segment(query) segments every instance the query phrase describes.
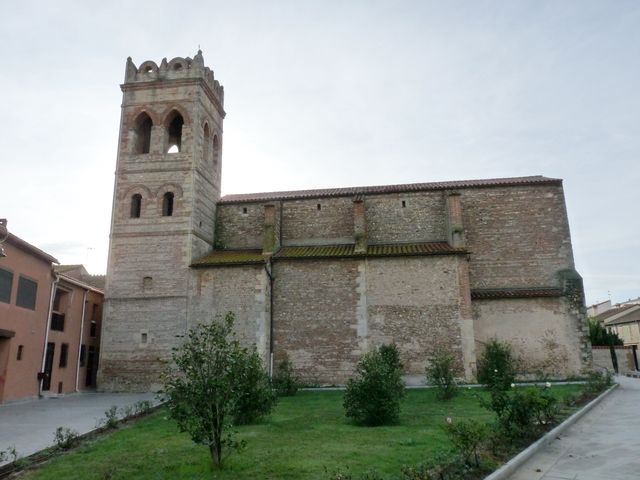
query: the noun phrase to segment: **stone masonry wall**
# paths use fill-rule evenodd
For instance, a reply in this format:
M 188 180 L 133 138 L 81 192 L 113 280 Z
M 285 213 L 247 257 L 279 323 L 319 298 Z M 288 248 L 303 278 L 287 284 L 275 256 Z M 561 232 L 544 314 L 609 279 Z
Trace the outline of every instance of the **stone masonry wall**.
M 443 241 L 447 240 L 445 209 L 445 201 L 442 191 L 429 192 L 376 195 L 365 196 L 366 217 L 368 240 L 370 244 L 379 244 L 401 242 L 418 242 Z
M 262 265 L 248 265 L 246 266 L 234 266 L 211 269 L 194 269 L 194 283 L 193 294 L 190 300 L 190 311 L 189 322 L 191 329 L 198 323 L 209 323 L 215 319 L 220 320 L 229 312 L 233 313 L 235 317 L 234 327 L 239 339 L 246 345 L 255 345 L 267 366 L 268 362 L 269 342 L 269 286 L 268 277 Z
M 582 364 L 581 320 L 570 312 L 570 307 L 564 297 L 550 298 L 507 299 L 495 300 L 474 300 L 474 325 L 478 356 L 482 353 L 484 344 L 494 337 L 512 345 L 515 354 L 520 360 L 520 370 L 531 375 L 560 377 L 580 373 L 586 365 Z

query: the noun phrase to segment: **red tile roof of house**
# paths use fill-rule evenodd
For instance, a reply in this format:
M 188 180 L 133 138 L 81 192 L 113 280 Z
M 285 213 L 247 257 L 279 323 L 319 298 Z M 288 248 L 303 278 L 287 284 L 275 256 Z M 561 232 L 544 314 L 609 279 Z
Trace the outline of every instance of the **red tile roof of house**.
M 608 319 L 621 313 L 631 309 L 640 307 L 639 305 L 627 305 L 618 307 L 614 307 L 610 309 L 603 312 L 595 317 L 599 322 L 609 323 Z
M 54 263 L 58 264 L 59 262 L 56 258 L 52 256 L 40 249 L 32 245 L 13 234 L 9 232 L 7 242 L 22 250 L 32 254 L 38 257 L 48 263 Z
M 549 184 L 562 184 L 562 180 L 540 176 L 530 176 L 526 177 L 520 177 L 439 182 L 406 184 L 336 188 L 256 193 L 224 195 L 218 203 L 234 203 L 279 200 L 348 196 L 354 196 L 368 194 L 378 194 L 438 190 L 472 188 L 485 188 L 492 187 Z

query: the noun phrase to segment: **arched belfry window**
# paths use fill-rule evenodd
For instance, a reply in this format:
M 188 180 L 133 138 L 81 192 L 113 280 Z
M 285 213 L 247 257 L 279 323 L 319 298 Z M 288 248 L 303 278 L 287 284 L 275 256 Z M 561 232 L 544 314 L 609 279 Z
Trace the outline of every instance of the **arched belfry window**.
M 203 130 L 203 158 L 204 162 L 208 164 L 210 159 L 210 132 L 208 124 L 205 124 Z
M 134 194 L 131 198 L 131 202 L 130 217 L 133 218 L 139 218 L 141 214 L 142 196 L 139 194 Z
M 218 165 L 220 148 L 218 137 L 217 135 L 214 135 L 213 140 L 213 164 L 216 169 Z
M 184 122 L 182 115 L 175 110 L 169 118 L 171 119 L 167 127 L 168 140 L 167 149 L 167 153 L 177 153 L 181 151 L 181 144 L 182 130 Z
M 173 212 L 174 200 L 174 194 L 171 192 L 167 192 L 163 195 L 162 214 L 164 216 L 172 216 Z
M 134 153 L 139 154 L 145 154 L 150 152 L 151 132 L 153 123 L 150 117 L 144 112 L 137 117 L 135 124 L 135 138 Z

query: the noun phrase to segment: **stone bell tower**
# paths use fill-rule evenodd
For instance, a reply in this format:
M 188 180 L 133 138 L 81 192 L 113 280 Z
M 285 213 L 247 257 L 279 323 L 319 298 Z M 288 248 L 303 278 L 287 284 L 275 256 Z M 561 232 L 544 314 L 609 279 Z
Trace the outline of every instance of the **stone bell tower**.
M 159 67 L 154 61 L 145 61 L 138 68 L 127 58 L 123 95 L 112 214 L 103 329 L 100 357 L 99 388 L 103 390 L 147 390 L 156 388 L 160 372 L 188 326 L 189 294 L 193 281 L 189 266 L 192 260 L 210 251 L 213 246 L 215 210 L 220 194 L 222 133 L 225 114 L 223 106 L 224 95 L 223 88 L 204 64 L 202 51 L 192 58 L 163 59 Z

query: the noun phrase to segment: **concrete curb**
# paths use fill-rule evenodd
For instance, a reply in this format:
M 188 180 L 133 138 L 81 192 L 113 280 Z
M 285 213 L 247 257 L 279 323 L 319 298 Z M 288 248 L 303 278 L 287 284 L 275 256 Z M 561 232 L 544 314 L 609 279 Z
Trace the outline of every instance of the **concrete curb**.
M 569 417 L 564 421 L 514 457 L 491 474 L 483 479 L 486 480 L 506 480 L 521 466 L 530 458 L 559 435 L 575 423 L 587 413 L 590 411 L 620 385 L 616 383 L 582 408 Z

